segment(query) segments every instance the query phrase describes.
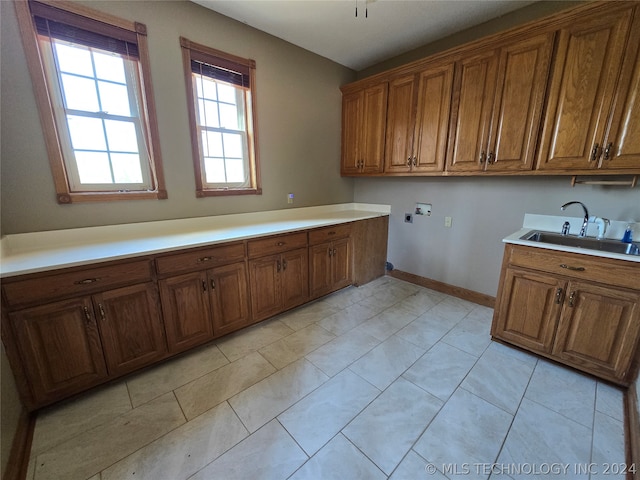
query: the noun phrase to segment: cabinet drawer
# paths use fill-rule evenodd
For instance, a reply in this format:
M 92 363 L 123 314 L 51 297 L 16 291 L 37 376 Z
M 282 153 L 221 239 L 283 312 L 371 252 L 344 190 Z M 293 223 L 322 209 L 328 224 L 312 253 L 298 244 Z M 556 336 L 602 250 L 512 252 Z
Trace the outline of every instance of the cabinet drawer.
M 351 223 L 343 224 L 311 230 L 309 233 L 309 245 L 315 245 L 336 239 L 346 237 L 351 234 Z
M 156 259 L 156 267 L 159 275 L 178 273 L 208 268 L 224 264 L 233 263 L 244 260 L 245 254 L 245 250 L 244 243 L 240 243 L 228 244 L 220 246 L 168 255 Z
M 306 246 L 307 244 L 307 232 L 290 234 L 274 236 L 262 239 L 252 240 L 248 242 L 248 254 L 249 258 L 254 258 L 262 256 L 280 253 L 289 250 Z
M 140 260 L 122 264 L 99 267 L 93 267 L 88 269 L 40 276 L 36 278 L 3 284 L 3 288 L 7 302 L 12 307 L 36 303 L 44 303 L 51 300 L 101 291 L 125 285 L 152 280 L 151 260 Z
M 560 252 L 533 247 L 515 246 L 511 245 L 511 251 L 509 259 L 510 264 L 573 278 L 585 280 L 637 290 L 640 289 L 640 264 L 634 262 L 577 254 Z

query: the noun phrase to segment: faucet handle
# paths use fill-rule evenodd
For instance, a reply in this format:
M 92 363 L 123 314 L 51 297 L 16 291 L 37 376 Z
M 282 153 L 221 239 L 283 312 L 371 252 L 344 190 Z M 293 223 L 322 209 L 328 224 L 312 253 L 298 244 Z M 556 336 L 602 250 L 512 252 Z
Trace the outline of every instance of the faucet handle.
M 561 234 L 564 235 L 568 235 L 569 233 L 570 227 L 570 223 L 567 221 L 565 221 L 562 227 L 562 231 Z

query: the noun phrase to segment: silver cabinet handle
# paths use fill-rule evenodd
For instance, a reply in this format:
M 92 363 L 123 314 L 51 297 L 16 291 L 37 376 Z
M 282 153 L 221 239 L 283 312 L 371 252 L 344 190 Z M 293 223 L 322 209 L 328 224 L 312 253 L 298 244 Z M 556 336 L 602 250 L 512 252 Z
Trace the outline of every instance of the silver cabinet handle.
M 80 281 L 75 281 L 74 284 L 79 285 L 85 285 L 94 283 L 99 281 L 101 279 L 99 278 L 86 278 L 88 279 L 78 280 Z
M 592 150 L 590 158 L 590 161 L 596 161 L 599 155 L 598 153 L 600 149 L 600 148 L 598 143 L 595 143 Z

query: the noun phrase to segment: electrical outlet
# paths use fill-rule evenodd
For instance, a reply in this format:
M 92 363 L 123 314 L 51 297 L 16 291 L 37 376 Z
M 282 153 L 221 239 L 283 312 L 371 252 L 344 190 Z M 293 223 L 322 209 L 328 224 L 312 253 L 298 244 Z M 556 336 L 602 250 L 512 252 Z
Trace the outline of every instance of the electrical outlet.
M 287 196 L 287 203 L 289 204 L 293 204 L 294 202 L 294 194 L 292 193 L 288 193 Z
M 452 217 L 448 216 L 446 218 L 445 216 L 444 225 L 445 227 L 450 228 L 452 225 Z
M 405 223 L 413 223 L 413 215 L 410 213 L 405 213 L 404 220 Z

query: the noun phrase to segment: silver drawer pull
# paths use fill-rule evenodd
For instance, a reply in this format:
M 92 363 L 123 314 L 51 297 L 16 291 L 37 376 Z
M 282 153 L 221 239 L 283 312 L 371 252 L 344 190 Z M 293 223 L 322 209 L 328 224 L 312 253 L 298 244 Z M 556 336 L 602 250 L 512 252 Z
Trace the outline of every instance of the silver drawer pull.
M 285 242 L 280 241 L 276 243 L 276 246 L 284 246 L 285 244 Z
M 560 267 L 563 268 L 574 271 L 585 271 L 585 268 L 583 267 L 575 267 L 564 264 L 560 264 Z
M 198 263 L 199 261 L 200 263 L 208 261 L 213 260 L 214 257 L 209 256 L 205 256 L 198 259 Z
M 99 278 L 86 278 L 88 279 L 78 280 L 80 281 L 75 281 L 74 284 L 79 285 L 85 285 L 94 283 L 99 281 L 101 279 Z

